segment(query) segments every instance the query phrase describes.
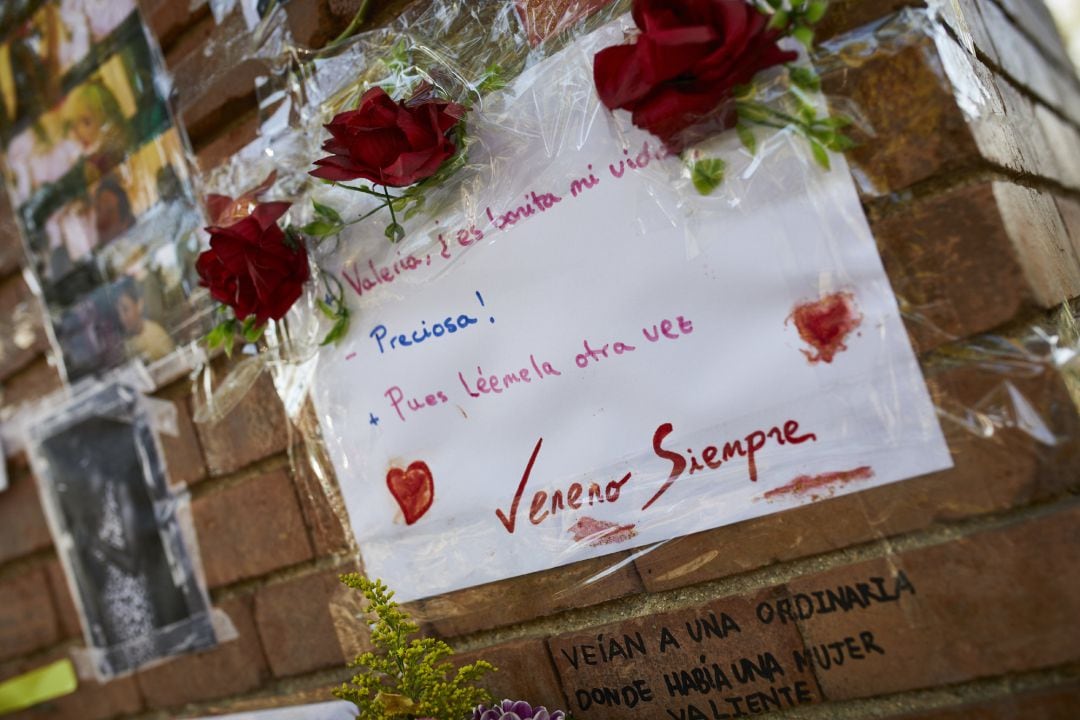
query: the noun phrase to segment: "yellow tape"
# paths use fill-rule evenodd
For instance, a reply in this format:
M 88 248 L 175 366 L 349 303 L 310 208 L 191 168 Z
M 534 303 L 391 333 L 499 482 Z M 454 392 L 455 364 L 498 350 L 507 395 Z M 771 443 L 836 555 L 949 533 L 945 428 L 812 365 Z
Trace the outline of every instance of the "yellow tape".
M 64 659 L 43 667 L 0 683 L 0 715 L 23 709 L 42 702 L 69 694 L 75 691 L 78 684 L 74 668 L 70 660 Z

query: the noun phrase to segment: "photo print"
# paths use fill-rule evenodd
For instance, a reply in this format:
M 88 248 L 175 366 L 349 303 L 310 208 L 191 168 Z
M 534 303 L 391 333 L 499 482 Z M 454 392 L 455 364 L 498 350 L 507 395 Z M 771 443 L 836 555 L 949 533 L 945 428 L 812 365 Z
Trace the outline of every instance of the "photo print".
M 30 430 L 30 456 L 64 571 L 80 612 L 86 642 L 98 677 L 106 678 L 129 672 L 156 660 L 213 646 L 216 642 L 209 603 L 178 515 L 187 498 L 172 491 L 145 403 L 135 390 L 116 383 L 105 385 L 49 415 L 48 419 Z
M 202 217 L 194 198 L 186 158 L 186 141 L 171 114 L 157 77 L 161 64 L 131 0 L 56 0 L 20 3 L 5 9 L 14 27 L 0 46 L 0 136 L 6 152 L 5 181 L 31 266 L 37 275 L 69 382 L 109 369 L 136 357 L 149 364 L 205 333 L 209 321 L 205 291 L 199 288 L 194 268 Z M 28 69 L 43 64 L 61 68 L 55 87 L 44 87 Z

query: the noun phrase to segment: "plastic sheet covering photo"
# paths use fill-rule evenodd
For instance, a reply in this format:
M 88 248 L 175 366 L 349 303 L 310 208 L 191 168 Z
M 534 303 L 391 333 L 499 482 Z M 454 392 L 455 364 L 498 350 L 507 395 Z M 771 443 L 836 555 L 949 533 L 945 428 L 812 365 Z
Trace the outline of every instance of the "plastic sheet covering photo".
M 212 647 L 217 640 L 207 596 L 192 548 L 186 495 L 170 488 L 155 432 L 155 415 L 148 401 L 128 384 L 116 382 L 88 387 L 68 403 L 55 404 L 27 430 L 27 448 L 60 559 L 83 625 L 88 658 L 97 677 L 105 680 L 176 654 Z
M 205 332 L 197 307 L 197 280 L 193 267 L 201 218 L 191 187 L 186 138 L 168 108 L 169 85 L 159 53 L 132 0 L 103 3 L 78 0 L 51 0 L 43 3 L 6 3 L 0 45 L 0 146 L 6 159 L 5 183 L 37 284 L 50 318 L 51 336 L 65 376 L 71 381 L 118 366 L 133 358 L 153 363 Z
M 901 219 L 867 221 L 874 198 L 887 197 L 890 178 L 872 174 L 879 105 L 844 84 L 850 70 L 900 57 L 947 58 L 933 76 L 935 85 L 966 77 L 953 39 L 938 25 L 940 6 L 911 12 L 806 52 L 797 33 L 777 41 L 775 62 L 738 87 L 701 131 L 652 122 L 664 114 L 600 67 L 605 50 L 626 65 L 650 23 L 628 13 L 630 3 L 519 4 L 443 2 L 407 11 L 389 28 L 360 35 L 326 53 L 295 48 L 270 15 L 259 54 L 275 69 L 258 87 L 264 113 L 260 139 L 205 181 L 213 193 L 272 207 L 250 232 L 283 234 L 311 267 L 296 304 L 242 342 L 248 355 L 216 392 L 207 381 L 198 406 L 206 419 L 226 410 L 264 367 L 270 369 L 290 415 L 306 433 L 310 452 L 294 458 L 320 480 L 352 527 L 365 574 L 382 579 L 439 631 L 490 626 L 485 610 L 506 599 L 500 618 L 528 618 L 526 587 L 556 598 L 544 607 L 571 608 L 632 586 L 660 592 L 827 547 L 829 508 L 851 509 L 853 542 L 872 540 L 1059 488 L 1062 480 L 1044 469 L 1071 452 L 1077 424 L 1062 372 L 1073 365 L 1075 336 L 1056 326 L 1019 321 L 1005 332 L 968 338 L 960 308 L 925 299 L 925 274 L 913 275 L 879 235 Z M 430 108 L 453 148 L 435 175 L 389 175 L 390 157 L 377 183 L 348 139 L 350 124 L 418 107 Z M 993 456 L 1036 484 L 1004 490 L 984 483 L 977 459 Z M 989 135 L 997 122 L 992 96 L 967 83 L 964 110 Z M 939 507 L 918 500 L 935 491 L 947 494 Z M 500 592 L 528 574 L 514 595 Z M 958 483 L 938 488 L 948 472 Z

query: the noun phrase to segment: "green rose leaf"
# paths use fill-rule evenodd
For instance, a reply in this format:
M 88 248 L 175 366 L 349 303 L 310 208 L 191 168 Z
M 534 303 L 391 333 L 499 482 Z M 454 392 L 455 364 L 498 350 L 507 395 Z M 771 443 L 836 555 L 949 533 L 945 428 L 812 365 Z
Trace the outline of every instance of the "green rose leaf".
M 747 126 L 742 124 L 738 124 L 736 130 L 739 138 L 745 148 L 753 155 L 755 155 L 757 151 L 757 140 L 752 130 Z
M 313 206 L 316 213 L 319 217 L 325 219 L 331 223 L 339 225 L 343 224 L 343 220 L 339 213 L 333 208 L 331 207 L 313 200 Z
M 341 224 L 331 222 L 324 220 L 315 220 L 301 228 L 302 233 L 313 237 L 322 238 L 340 231 L 342 226 Z
M 706 158 L 696 161 L 690 166 L 692 183 L 699 194 L 706 196 L 712 193 L 723 181 L 726 168 L 724 161 L 718 158 Z
M 831 170 L 831 163 L 827 149 L 818 140 L 811 138 L 809 140 L 813 157 L 817 163 L 827 170 Z
M 804 66 L 791 66 L 789 69 L 789 76 L 792 82 L 801 89 L 813 92 L 819 92 L 821 88 L 821 80 L 817 73 L 811 68 Z

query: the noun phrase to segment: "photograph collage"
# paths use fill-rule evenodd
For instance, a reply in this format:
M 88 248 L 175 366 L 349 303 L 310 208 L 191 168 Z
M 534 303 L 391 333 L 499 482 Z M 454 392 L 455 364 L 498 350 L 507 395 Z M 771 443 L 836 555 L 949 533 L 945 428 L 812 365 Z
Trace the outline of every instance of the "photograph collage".
M 193 262 L 198 253 L 199 220 L 185 160 L 185 142 L 174 121 L 159 74 L 161 63 L 149 41 L 134 0 L 15 0 L 0 9 L 0 26 L 7 30 L 0 39 L 0 138 L 7 160 L 5 184 L 50 316 L 70 382 L 135 358 L 152 363 L 206 330 L 190 304 L 198 285 Z

